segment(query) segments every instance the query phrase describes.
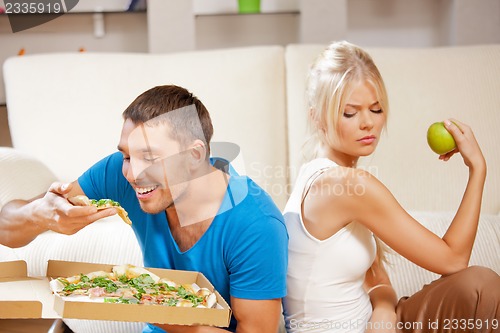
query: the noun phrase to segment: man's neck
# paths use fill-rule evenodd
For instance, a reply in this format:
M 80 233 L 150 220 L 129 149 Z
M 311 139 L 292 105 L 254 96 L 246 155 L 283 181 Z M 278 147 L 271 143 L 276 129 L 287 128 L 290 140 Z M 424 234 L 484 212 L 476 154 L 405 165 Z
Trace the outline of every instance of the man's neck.
M 223 172 L 210 166 L 210 172 L 191 181 L 187 190 L 180 199 L 176 201 L 174 205 L 166 210 L 166 212 L 171 232 L 181 251 L 185 251 L 192 247 L 201 237 L 209 227 L 216 216 L 226 193 L 227 187 L 229 180 L 229 176 Z

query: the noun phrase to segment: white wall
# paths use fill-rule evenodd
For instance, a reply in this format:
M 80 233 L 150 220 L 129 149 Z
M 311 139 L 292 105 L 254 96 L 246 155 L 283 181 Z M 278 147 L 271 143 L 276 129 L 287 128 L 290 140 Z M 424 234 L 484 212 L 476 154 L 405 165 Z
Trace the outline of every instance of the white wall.
M 315 15 L 311 16 L 304 16 L 301 25 L 301 42 L 328 42 L 334 39 L 343 38 L 364 46 L 419 47 L 427 47 L 451 45 L 461 45 L 491 43 L 500 43 L 500 0 L 324 0 L 300 0 L 301 10 L 305 12 L 316 9 Z M 334 11 L 328 10 L 335 6 L 340 9 Z M 316 10 L 320 6 L 326 7 L 322 11 Z M 313 29 L 323 25 L 323 29 Z M 341 7 L 346 7 L 344 12 Z
M 448 10 L 446 1 L 434 0 L 420 0 L 416 1 L 402 0 L 348 0 L 348 20 L 347 39 L 358 44 L 368 46 L 424 47 L 437 46 L 447 44 L 443 36 L 443 31 L 447 27 L 442 23 L 447 20 Z
M 237 0 L 192 0 L 189 6 L 185 6 L 186 0 L 148 0 L 150 4 L 155 3 L 169 2 L 168 15 L 162 10 L 138 13 L 103 13 L 104 35 L 100 37 L 94 34 L 95 25 L 93 13 L 76 13 L 76 11 L 91 11 L 100 6 L 104 10 L 118 10 L 128 4 L 129 0 L 80 0 L 73 13 L 62 16 L 41 26 L 13 34 L 6 15 L 0 15 L 0 64 L 9 56 L 15 56 L 22 47 L 28 54 L 46 52 L 76 52 L 83 47 L 88 51 L 101 52 L 171 52 L 199 49 L 236 47 L 249 45 L 286 44 L 304 42 L 327 43 L 334 39 L 347 39 L 362 46 L 425 47 L 488 43 L 500 43 L 500 0 L 261 0 L 263 15 L 237 15 Z M 5 103 L 3 81 L 0 79 L 0 104 Z M 183 10 L 176 18 L 175 8 Z M 317 10 L 321 4 L 328 10 Z M 176 8 L 176 2 L 185 5 Z M 299 11 L 301 7 L 305 11 L 302 16 Z M 314 14 L 306 16 L 306 10 Z M 173 24 L 172 16 L 177 19 Z
M 78 52 L 81 47 L 90 52 L 148 52 L 147 27 L 146 13 L 138 13 L 116 14 L 106 13 L 104 17 L 104 27 L 105 35 L 101 38 L 96 37 L 94 33 L 93 14 L 78 14 L 64 15 L 43 25 L 24 31 L 12 33 L 7 16 L 0 14 L 0 65 L 9 57 L 16 56 L 20 50 L 24 49 L 26 55 L 39 53 L 54 52 Z M 0 79 L 0 104 L 5 103 L 5 97 L 3 79 Z M 2 72 L 0 66 L 0 77 Z

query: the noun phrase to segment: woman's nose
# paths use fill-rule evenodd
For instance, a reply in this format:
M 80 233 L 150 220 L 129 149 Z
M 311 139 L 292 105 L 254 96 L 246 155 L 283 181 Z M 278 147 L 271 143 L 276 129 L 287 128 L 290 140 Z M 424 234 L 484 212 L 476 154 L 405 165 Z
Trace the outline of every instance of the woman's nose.
M 373 120 L 371 112 L 368 109 L 366 112 L 362 112 L 364 113 L 361 120 L 361 129 L 370 129 L 372 128 L 374 123 Z

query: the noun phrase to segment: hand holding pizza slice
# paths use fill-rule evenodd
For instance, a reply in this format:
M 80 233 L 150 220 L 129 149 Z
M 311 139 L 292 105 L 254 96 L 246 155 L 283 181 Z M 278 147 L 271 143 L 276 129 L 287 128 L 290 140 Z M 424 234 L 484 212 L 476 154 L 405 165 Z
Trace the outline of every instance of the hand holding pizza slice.
M 118 214 L 123 221 L 129 225 L 133 224 L 128 215 L 128 214 L 124 208 L 117 202 L 110 199 L 99 199 L 101 200 L 90 199 L 84 195 L 78 195 L 68 199 L 69 202 L 76 206 L 95 206 L 99 210 L 109 208 L 115 208 Z

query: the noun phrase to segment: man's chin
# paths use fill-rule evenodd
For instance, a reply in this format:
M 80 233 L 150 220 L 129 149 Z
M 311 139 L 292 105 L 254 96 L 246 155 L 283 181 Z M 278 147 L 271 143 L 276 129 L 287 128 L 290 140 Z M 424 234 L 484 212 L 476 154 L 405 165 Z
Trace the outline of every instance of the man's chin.
M 150 214 L 157 214 L 163 211 L 165 211 L 166 208 L 161 207 L 157 206 L 147 205 L 149 204 L 140 203 L 140 206 L 143 211 L 144 212 Z

